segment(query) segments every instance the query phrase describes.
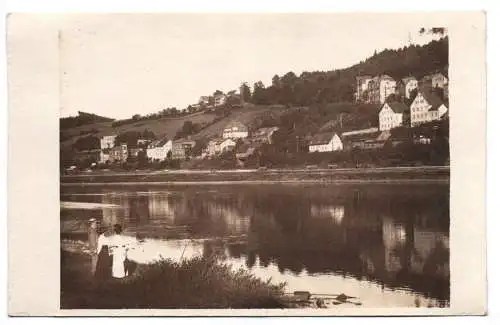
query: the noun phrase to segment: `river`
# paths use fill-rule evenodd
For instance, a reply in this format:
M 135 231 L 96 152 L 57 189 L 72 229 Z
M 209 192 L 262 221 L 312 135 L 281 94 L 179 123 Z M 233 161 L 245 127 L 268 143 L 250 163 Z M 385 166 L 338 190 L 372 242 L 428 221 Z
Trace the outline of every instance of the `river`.
M 63 238 L 76 238 L 84 234 L 86 221 L 91 217 L 97 217 L 105 226 L 122 223 L 126 234 L 141 239 L 140 247 L 131 253 L 131 258 L 139 262 L 148 262 L 161 257 L 177 260 L 197 255 L 215 255 L 236 268 L 245 268 L 257 276 L 275 282 L 287 282 L 287 291 L 304 290 L 317 294 L 344 294 L 355 297 L 365 307 L 448 307 L 450 298 L 449 241 L 449 184 L 343 184 L 228 184 L 222 185 L 187 185 L 122 187 L 116 186 L 61 186 L 61 201 L 98 203 L 94 209 L 61 209 L 61 234 Z

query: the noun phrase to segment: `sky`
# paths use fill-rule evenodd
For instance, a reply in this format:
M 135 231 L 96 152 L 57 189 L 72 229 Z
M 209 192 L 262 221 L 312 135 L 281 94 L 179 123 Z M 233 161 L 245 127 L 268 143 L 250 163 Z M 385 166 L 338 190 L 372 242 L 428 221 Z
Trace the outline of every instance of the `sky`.
M 432 40 L 432 36 L 419 34 L 420 27 L 427 27 L 399 15 L 381 14 L 169 14 L 142 14 L 84 15 L 66 16 L 61 23 L 59 48 L 60 62 L 61 104 L 61 116 L 76 115 L 79 110 L 113 118 L 128 118 L 135 114 L 149 114 L 171 106 L 181 109 L 197 102 L 200 96 L 212 94 L 217 89 L 225 92 L 237 88 L 244 81 L 251 85 L 260 79 L 267 87 L 275 74 L 282 75 L 290 71 L 299 75 L 304 71 L 323 71 L 348 67 L 384 49 L 399 48 L 409 44 L 410 38 L 414 44 L 424 44 Z

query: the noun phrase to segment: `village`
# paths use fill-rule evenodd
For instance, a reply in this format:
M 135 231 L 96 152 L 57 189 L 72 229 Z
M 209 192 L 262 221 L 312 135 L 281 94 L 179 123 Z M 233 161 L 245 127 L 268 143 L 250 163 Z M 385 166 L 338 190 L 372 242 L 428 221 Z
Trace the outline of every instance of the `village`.
M 436 130 L 449 118 L 448 89 L 448 78 L 443 72 L 437 72 L 418 79 L 410 76 L 397 81 L 389 75 L 356 77 L 354 103 L 378 105 L 378 125 L 361 129 L 342 129 L 342 116 L 340 115 L 340 124 L 336 122 L 337 127 L 331 127 L 306 136 L 300 141 L 305 141 L 308 153 L 328 153 L 396 147 L 407 142 L 424 145 L 432 144 Z M 228 156 L 236 161 L 236 167 L 245 167 L 248 160 L 253 156 L 259 156 L 262 145 L 273 146 L 273 135 L 280 129 L 278 125 L 274 125 L 252 129 L 238 120 L 233 120 L 226 124 L 221 133 L 202 144 L 193 139 L 190 135 L 177 139 L 166 137 L 155 139 L 138 138 L 131 142 L 118 142 L 117 134 L 108 134 L 99 137 L 99 148 L 78 151 L 79 161 L 85 161 L 88 168 L 116 166 L 131 161 L 142 161 L 142 167 L 156 163 L 160 167 L 184 168 L 182 162 L 191 160 L 196 161 L 216 160 Z M 234 91 L 225 94 L 219 91 L 212 96 L 202 96 L 197 104 L 190 106 L 191 111 L 213 110 L 223 106 L 229 101 L 245 104 L 240 95 Z M 423 129 L 431 132 L 410 132 L 427 125 L 433 126 Z M 77 166 L 70 166 L 67 170 L 75 170 Z

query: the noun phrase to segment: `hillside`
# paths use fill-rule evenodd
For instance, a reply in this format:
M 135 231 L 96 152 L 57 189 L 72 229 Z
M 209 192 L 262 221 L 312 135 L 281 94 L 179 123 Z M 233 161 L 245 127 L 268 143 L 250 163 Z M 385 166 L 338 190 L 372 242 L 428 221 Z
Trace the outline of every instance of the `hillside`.
M 157 137 L 175 137 L 183 127 L 184 123 L 189 121 L 197 126 L 191 134 L 195 140 L 212 138 L 221 134 L 225 125 L 234 119 L 253 129 L 264 126 L 278 126 L 282 129 L 278 134 L 281 150 L 289 151 L 297 147 L 298 140 L 303 146 L 310 135 L 319 131 L 361 128 L 376 126 L 379 105 L 360 105 L 352 103 L 356 76 L 387 74 L 397 79 L 410 75 L 420 78 L 424 75 L 437 71 L 441 71 L 447 74 L 448 64 L 448 37 L 424 45 L 404 47 L 396 50 L 384 50 L 357 64 L 344 69 L 328 71 L 303 72 L 299 77 L 290 72 L 281 77 L 276 75 L 272 78 L 272 85 L 265 87 L 262 82 L 255 83 L 253 93 L 249 99 L 252 103 L 247 104 L 242 108 L 235 108 L 228 104 L 214 111 L 200 111 L 192 113 L 181 111 L 185 115 L 173 117 L 151 114 L 150 118 L 138 120 L 134 122 L 134 118 L 121 121 L 115 121 L 92 114 L 83 113 L 77 118 L 61 119 L 61 143 L 64 148 L 70 146 L 77 138 L 91 134 L 98 136 L 109 134 L 117 134 L 129 131 L 141 131 L 148 130 L 154 132 Z M 74 122 L 73 128 L 66 127 Z
M 60 126 L 61 130 L 79 127 L 85 125 L 94 124 L 104 122 L 110 122 L 114 121 L 114 119 L 97 115 L 95 114 L 79 111 L 77 116 L 73 116 L 62 118 L 60 118 Z
M 69 147 L 79 138 L 91 134 L 97 137 L 108 134 L 118 134 L 130 131 L 141 131 L 148 130 L 154 132 L 157 138 L 166 137 L 173 138 L 182 127 L 185 122 L 190 121 L 193 123 L 199 124 L 203 127 L 201 131 L 193 136 L 195 140 L 220 136 L 225 125 L 234 120 L 239 121 L 252 128 L 259 127 L 263 120 L 271 118 L 276 118 L 284 112 L 284 108 L 277 106 L 251 106 L 250 107 L 235 109 L 228 112 L 226 116 L 211 112 L 199 112 L 176 118 L 163 118 L 155 120 L 146 120 L 114 127 L 112 122 L 106 122 L 84 125 L 73 129 L 61 130 L 61 147 Z

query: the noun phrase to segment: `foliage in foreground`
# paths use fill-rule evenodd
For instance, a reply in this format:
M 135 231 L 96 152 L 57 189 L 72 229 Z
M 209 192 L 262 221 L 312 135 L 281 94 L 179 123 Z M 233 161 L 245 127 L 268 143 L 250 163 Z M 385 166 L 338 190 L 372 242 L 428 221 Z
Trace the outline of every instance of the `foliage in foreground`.
M 76 256 L 67 257 L 62 266 L 62 294 L 61 298 L 62 308 L 90 308 L 94 309 L 141 308 L 282 308 L 279 298 L 283 294 L 284 284 L 276 285 L 258 279 L 247 271 L 242 269 L 235 271 L 228 266 L 211 259 L 200 257 L 177 263 L 167 260 L 148 265 L 140 266 L 135 274 L 124 281 L 113 281 L 96 285 L 89 285 L 90 279 L 82 280 L 83 274 L 76 275 L 67 265 L 71 263 L 70 259 Z M 81 281 L 75 281 L 78 276 Z

